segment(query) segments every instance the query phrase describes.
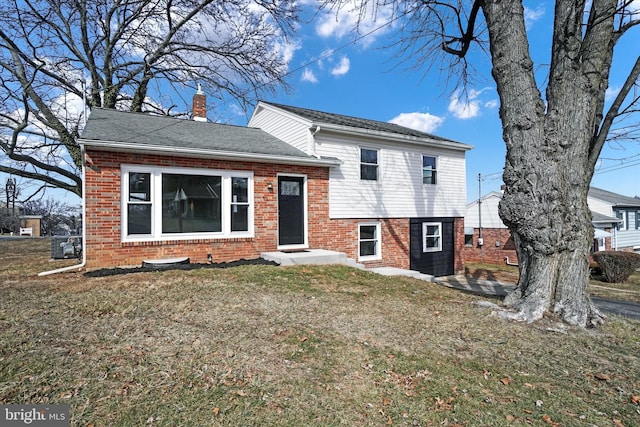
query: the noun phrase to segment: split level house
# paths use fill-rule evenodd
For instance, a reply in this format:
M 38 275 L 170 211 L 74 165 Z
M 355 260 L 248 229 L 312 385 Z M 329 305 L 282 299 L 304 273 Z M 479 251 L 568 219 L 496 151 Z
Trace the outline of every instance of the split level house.
M 183 257 L 199 263 L 258 258 L 265 252 L 321 249 L 343 253 L 366 267 L 392 266 L 440 276 L 463 270 L 463 218 L 465 210 L 465 154 L 472 146 L 392 124 L 260 101 L 246 128 L 207 122 L 204 95 L 194 97 L 194 121 L 94 108 L 79 141 L 84 155 L 86 227 L 84 245 L 87 268 L 140 265 L 144 260 Z
M 594 227 L 594 236 L 592 252 L 608 250 L 640 251 L 640 199 L 629 197 L 590 186 L 587 200 L 592 216 L 592 223 Z M 499 203 L 502 198 L 502 192 L 491 192 L 467 205 L 465 217 L 465 238 L 464 255 L 466 261 L 476 262 L 503 263 L 517 263 L 517 256 L 513 240 L 508 229 L 500 218 L 498 213 Z

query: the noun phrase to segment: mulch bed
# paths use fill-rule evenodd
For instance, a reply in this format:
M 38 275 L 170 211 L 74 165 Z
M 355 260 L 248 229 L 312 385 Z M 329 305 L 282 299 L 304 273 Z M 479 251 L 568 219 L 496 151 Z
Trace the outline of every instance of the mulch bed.
M 208 268 L 227 268 L 248 265 L 267 265 L 278 266 L 279 264 L 275 262 L 266 260 L 262 258 L 248 259 L 244 259 L 228 262 L 206 264 L 202 263 L 174 264 L 123 268 L 107 268 L 89 271 L 83 274 L 87 277 L 102 277 L 126 274 L 146 272 L 174 270 L 192 270 Z

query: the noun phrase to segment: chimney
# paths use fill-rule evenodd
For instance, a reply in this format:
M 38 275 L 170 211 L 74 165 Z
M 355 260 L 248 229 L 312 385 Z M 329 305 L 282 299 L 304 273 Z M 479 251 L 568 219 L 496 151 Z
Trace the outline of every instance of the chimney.
M 193 120 L 207 122 L 207 115 L 206 96 L 202 90 L 200 84 L 198 84 L 198 89 L 196 93 L 193 97 L 192 118 Z

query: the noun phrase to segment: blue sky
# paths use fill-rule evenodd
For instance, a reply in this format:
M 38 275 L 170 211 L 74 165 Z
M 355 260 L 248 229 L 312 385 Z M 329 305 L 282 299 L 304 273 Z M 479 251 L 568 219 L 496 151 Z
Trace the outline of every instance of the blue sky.
M 486 53 L 471 52 L 470 60 L 476 71 L 464 97 L 455 87 L 445 72 L 440 72 L 440 64 L 435 63 L 429 72 L 411 69 L 411 60 L 402 62 L 395 56 L 396 48 L 390 48 L 397 22 L 390 22 L 386 10 L 380 9 L 375 20 L 369 13 L 361 23 L 358 41 L 352 31 L 357 16 L 345 11 L 337 16 L 334 12 L 321 12 L 309 17 L 309 23 L 302 25 L 282 51 L 287 53 L 291 91 L 278 90 L 275 95 L 264 96 L 263 100 L 382 121 L 390 121 L 472 145 L 474 149 L 467 153 L 467 201 L 476 200 L 479 194 L 478 174 L 482 175 L 481 188 L 483 194 L 500 189 L 505 150 L 498 112 L 498 96 L 490 73 L 491 63 Z M 640 131 L 636 130 L 639 141 L 609 144 L 605 147 L 592 182 L 594 186 L 629 196 L 640 195 L 639 175 L 640 165 Z M 539 81 L 544 82 L 549 61 L 551 29 L 553 22 L 553 1 L 525 1 L 527 22 L 530 38 L 531 51 Z M 640 28 L 636 28 L 626 35 L 618 45 L 608 93 L 614 97 L 640 52 L 636 40 L 640 39 Z M 245 126 L 253 110 L 242 112 L 234 100 L 226 99 L 209 116 L 210 121 L 224 116 L 224 122 Z M 53 197 L 71 205 L 80 204 L 79 197 L 60 190 L 48 190 L 46 197 Z M 191 98 L 196 89 L 186 86 L 180 100 L 173 100 L 183 112 L 191 109 Z M 308 6 L 313 6 L 317 0 L 301 0 Z M 640 11 L 640 0 L 634 3 Z
M 473 53 L 472 61 L 477 70 L 474 83 L 468 87 L 466 98 L 461 96 L 440 72 L 437 63 L 427 75 L 420 71 L 410 70 L 394 56 L 394 49 L 386 48 L 391 40 L 394 24 L 382 26 L 386 21 L 383 11 L 377 21 L 367 20 L 362 27 L 361 34 L 383 27 L 353 44 L 354 36 L 351 32 L 355 17 L 347 12 L 337 16 L 333 13 L 321 14 L 311 23 L 302 27 L 289 66 L 292 71 L 288 79 L 294 90 L 290 93 L 281 92 L 264 100 L 319 110 L 383 121 L 392 121 L 475 146 L 467 155 L 467 201 L 478 198 L 478 174 L 482 174 L 482 193 L 499 190 L 502 183 L 501 177 L 505 156 L 505 147 L 498 112 L 499 103 L 495 85 L 490 75 L 490 62 L 487 54 Z M 640 142 L 633 141 L 623 144 L 609 144 L 603 151 L 592 185 L 629 196 L 640 195 L 639 175 L 640 169 Z M 553 17 L 553 3 L 545 1 L 525 2 L 532 54 L 539 78 L 544 80 L 549 61 L 550 39 Z M 614 97 L 639 53 L 638 46 L 632 39 L 639 36 L 637 28 L 625 37 L 618 47 L 610 84 L 610 94 Z M 234 123 L 244 125 L 249 118 L 241 114 Z

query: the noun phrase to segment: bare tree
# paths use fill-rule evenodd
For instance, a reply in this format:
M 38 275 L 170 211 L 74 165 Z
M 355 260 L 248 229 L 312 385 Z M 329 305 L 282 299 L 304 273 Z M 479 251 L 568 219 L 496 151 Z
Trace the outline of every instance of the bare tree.
M 187 112 L 175 112 L 174 97 L 179 97 L 186 86 L 193 88 L 199 83 L 211 96 L 220 99 L 230 96 L 244 105 L 257 98 L 259 94 L 284 84 L 288 51 L 287 37 L 296 21 L 298 12 L 295 2 L 287 0 L 75 0 L 7 0 L 0 3 L 0 150 L 0 171 L 40 182 L 44 186 L 59 188 L 81 195 L 81 157 L 76 140 L 82 128 L 86 108 L 103 107 L 179 115 Z
M 422 66 L 445 61 L 450 71 L 465 83 L 472 65 L 469 53 L 474 48 L 487 49 L 492 63 L 492 74 L 501 101 L 500 114 L 507 151 L 503 177 L 506 188 L 500 207 L 500 216 L 512 233 L 518 252 L 520 276 L 516 290 L 505 298 L 505 304 L 515 310 L 507 316 L 532 323 L 550 312 L 572 325 L 594 326 L 603 322 L 604 317 L 594 306 L 588 294 L 589 250 L 593 237 L 590 211 L 587 202 L 587 193 L 597 160 L 608 137 L 624 138 L 622 132 L 612 132 L 616 120 L 638 112 L 639 96 L 640 57 L 633 58 L 634 63 L 626 72 L 627 78 L 614 100 L 608 104 L 605 98 L 614 57 L 614 49 L 623 37 L 630 37 L 640 23 L 639 4 L 631 0 L 556 0 L 548 74 L 541 82 L 536 80 L 535 65 L 531 57 L 522 0 L 423 0 L 412 2 L 369 2 L 362 0 L 360 10 L 361 15 L 372 10 L 371 3 L 379 7 L 394 7 L 396 16 L 404 15 L 400 32 L 400 53 L 410 56 Z M 332 6 L 345 7 L 345 1 L 328 1 Z M 637 134 L 638 125 L 636 121 L 630 128 Z

